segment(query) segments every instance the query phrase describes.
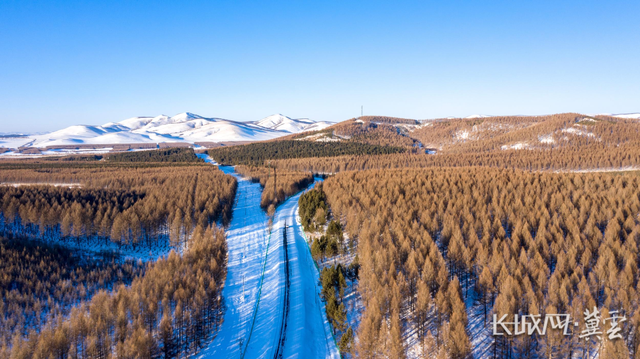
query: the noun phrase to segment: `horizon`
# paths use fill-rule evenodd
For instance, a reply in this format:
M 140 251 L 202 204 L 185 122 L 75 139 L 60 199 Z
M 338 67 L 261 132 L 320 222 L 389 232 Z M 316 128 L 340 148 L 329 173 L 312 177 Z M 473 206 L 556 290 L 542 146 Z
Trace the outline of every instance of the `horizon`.
M 334 124 L 351 119 L 360 117 L 358 116 L 352 117 L 337 121 L 327 121 L 317 120 L 307 117 L 293 117 L 280 113 L 276 113 L 261 118 L 257 120 L 239 120 L 203 115 L 188 111 L 183 111 L 173 115 L 162 114 L 155 116 L 149 116 L 145 115 L 128 117 L 119 121 L 111 121 L 100 124 L 90 123 L 78 123 L 48 131 L 0 131 L 0 135 L 8 136 L 15 135 L 34 135 L 45 134 L 58 131 L 73 126 L 102 126 L 114 123 L 119 123 L 130 119 L 139 118 L 154 118 L 164 116 L 170 118 L 183 114 L 192 114 L 203 118 L 236 122 L 251 123 L 257 122 L 272 116 L 283 116 L 295 120 L 310 120 L 314 122 L 329 122 Z M 456 117 L 451 116 L 434 118 L 406 118 L 419 121 L 428 121 L 444 119 L 468 119 L 479 118 L 502 117 L 531 117 L 555 115 L 551 113 L 545 114 L 519 114 L 515 115 L 509 114 L 503 114 L 497 115 L 489 114 L 474 114 L 466 116 Z M 581 113 L 573 111 L 567 113 L 576 113 L 587 116 L 597 116 L 601 115 L 606 116 L 610 115 L 613 116 L 640 115 L 640 112 L 612 113 Z M 369 114 L 363 114 L 364 117 L 370 116 L 375 117 L 393 117 L 402 118 L 400 117 L 391 115 Z
M 264 3 L 153 2 L 65 3 L 35 1 L 0 3 L 0 49 L 0 78 L 5 85 L 0 90 L 0 132 L 53 131 L 73 125 L 114 122 L 142 114 L 179 113 L 184 110 L 242 122 L 259 120 L 266 113 L 283 113 L 290 117 L 335 122 L 358 116 L 363 105 L 366 113 L 420 119 L 470 116 L 474 114 L 510 115 L 521 114 L 539 115 L 555 113 L 632 113 L 639 110 L 640 72 L 634 61 L 640 54 L 640 32 L 635 24 L 640 4 L 626 0 L 613 3 L 567 1 L 560 4 L 548 0 L 529 4 L 493 2 L 478 4 L 455 2 L 443 4 L 407 1 L 390 6 L 380 2 L 301 4 L 292 2 Z
M 283 116 L 293 120 L 310 120 L 314 122 L 327 122 L 335 124 L 355 118 L 359 118 L 361 116 L 356 116 L 336 121 L 330 121 L 316 120 L 309 117 L 294 117 L 281 113 L 275 113 L 256 120 L 238 120 L 213 116 L 203 115 L 188 111 L 183 111 L 172 115 L 162 114 L 154 116 L 143 115 L 139 116 L 133 116 L 117 121 L 110 121 L 99 124 L 95 123 L 82 123 L 72 124 L 67 126 L 46 131 L 0 131 L 0 135 L 4 136 L 23 135 L 40 135 L 58 131 L 73 126 L 104 126 L 109 124 L 118 123 L 131 119 L 138 118 L 155 118 L 163 116 L 170 118 L 183 114 L 192 114 L 207 119 L 221 120 L 244 123 L 253 123 L 258 122 L 272 116 Z M 428 121 L 444 119 L 467 119 L 480 118 L 503 117 L 527 117 L 548 116 L 561 113 L 527 114 L 498 114 L 500 115 L 475 113 L 467 116 L 455 117 L 451 116 L 434 118 L 406 118 L 419 121 Z M 567 112 L 568 113 L 575 113 L 587 116 L 618 116 L 637 115 L 640 119 L 640 111 L 636 112 L 614 113 L 583 113 L 572 111 Z M 378 114 L 363 114 L 364 117 L 370 116 L 375 117 L 389 117 L 404 118 L 402 117 L 385 114 L 383 115 Z

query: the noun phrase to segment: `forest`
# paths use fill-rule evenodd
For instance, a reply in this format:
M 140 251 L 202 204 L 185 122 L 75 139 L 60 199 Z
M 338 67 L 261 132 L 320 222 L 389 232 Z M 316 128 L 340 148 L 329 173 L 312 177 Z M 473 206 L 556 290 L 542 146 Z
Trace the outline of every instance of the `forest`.
M 395 141 L 396 145 L 409 146 L 412 140 L 415 146 L 410 150 L 399 153 L 374 155 L 356 154 L 307 158 L 286 158 L 271 162 L 282 170 L 309 171 L 316 173 L 335 173 L 343 171 L 416 167 L 457 167 L 474 166 L 512 168 L 534 171 L 580 171 L 596 169 L 618 170 L 622 168 L 640 166 L 640 125 L 638 121 L 602 116 L 593 117 L 573 113 L 544 116 L 518 116 L 469 119 L 445 119 L 424 121 L 417 125 L 403 123 L 387 124 L 387 129 L 380 125 L 374 129 L 366 120 L 351 120 L 342 122 L 324 130 L 340 136 L 352 136 L 349 141 L 389 141 Z M 426 154 L 416 148 L 429 148 L 436 151 L 436 155 Z M 379 139 L 376 131 L 382 131 L 386 134 Z
M 31 330 L 26 338 L 19 332 L 13 334 L 11 345 L 0 347 L 0 358 L 152 358 L 156 357 L 171 358 L 183 357 L 196 353 L 219 327 L 223 311 L 221 292 L 226 274 L 226 243 L 223 231 L 214 227 L 197 227 L 189 241 L 186 251 L 182 254 L 172 251 L 166 256 L 148 265 L 143 276 L 135 278 L 130 286 L 120 285 L 112 291 L 100 290 L 91 300 L 73 308 L 68 316 L 57 315 L 39 331 Z
M 313 183 L 313 176 L 310 172 L 278 171 L 263 167 L 237 165 L 234 170 L 239 174 L 250 179 L 254 182 L 259 182 L 263 189 L 261 197 L 261 208 L 268 209 L 270 205 L 276 206 L 290 196 L 306 188 L 309 184 Z
M 354 284 L 358 279 L 360 266 L 356 256 L 348 265 L 337 260 L 339 255 L 347 255 L 353 252 L 353 243 L 349 240 L 347 245 L 341 223 L 333 219 L 332 220 L 321 181 L 314 188 L 307 191 L 300 197 L 298 211 L 304 231 L 311 234 L 309 246 L 313 258 L 320 273 L 321 296 L 325 304 L 325 312 L 332 329 L 336 343 L 343 357 L 347 357 L 354 354 L 354 345 L 355 337 L 354 326 L 349 321 L 347 315 L 348 311 L 345 295 L 345 290 L 354 290 Z M 329 221 L 325 228 L 328 219 Z
M 49 241 L 58 240 L 82 243 L 112 241 L 120 247 L 133 248 L 175 247 L 181 244 L 196 225 L 205 226 L 220 221 L 224 224 L 229 222 L 237 184 L 235 179 L 210 166 L 153 167 L 143 168 L 115 167 L 79 168 L 69 165 L 61 168 L 3 170 L 0 174 L 0 182 L 22 184 L 0 186 L 0 234 L 9 237 L 26 237 Z M 40 185 L 44 183 L 63 184 L 58 186 Z
M 0 348 L 8 347 L 16 335 L 27 336 L 30 330 L 39 329 L 47 325 L 51 317 L 68 315 L 73 305 L 89 299 L 99 290 L 114 288 L 122 284 L 129 285 L 133 279 L 144 274 L 146 266 L 133 260 L 124 260 L 111 253 L 100 253 L 96 255 L 69 249 L 63 246 L 44 244 L 36 241 L 0 238 L 0 299 Z
M 554 149 L 554 148 L 535 150 L 510 150 L 481 153 L 466 153 L 454 154 L 440 153 L 436 155 L 424 154 L 395 154 L 374 156 L 360 155 L 317 158 L 304 158 L 273 161 L 273 165 L 282 170 L 301 171 L 310 171 L 314 173 L 336 173 L 346 171 L 355 171 L 371 169 L 381 169 L 455 167 L 479 166 L 501 168 L 514 168 L 532 171 L 586 171 L 599 169 L 604 170 L 620 170 L 626 168 L 638 168 L 640 164 L 640 146 L 628 145 L 612 146 L 608 147 L 601 144 L 594 144 L 577 148 L 570 147 Z
M 390 146 L 413 147 L 417 145 L 418 141 L 402 133 L 399 128 L 391 124 L 383 123 L 376 123 L 369 120 L 363 120 L 361 119 L 345 121 L 330 127 L 333 131 L 333 134 L 341 138 L 347 139 L 352 142 L 364 143 L 373 145 Z
M 208 150 L 207 153 L 217 162 L 226 165 L 255 165 L 264 166 L 268 160 L 295 158 L 320 157 L 347 155 L 360 155 L 367 154 L 371 155 L 397 153 L 405 152 L 405 148 L 390 146 L 382 146 L 351 142 L 319 142 L 292 140 L 279 140 L 277 141 L 268 141 L 235 146 L 217 148 Z
M 114 162 L 204 162 L 196 156 L 193 148 L 168 148 L 166 149 L 162 149 L 150 151 L 121 152 L 117 153 L 109 154 L 105 156 L 106 160 Z
M 361 357 L 405 357 L 409 350 L 418 350 L 422 357 L 465 358 L 472 353 L 471 336 L 477 340 L 486 335 L 491 314 L 542 314 L 565 313 L 580 319 L 585 309 L 596 307 L 606 313 L 617 310 L 629 320 L 621 324 L 623 340 L 603 340 L 601 348 L 597 342 L 580 340 L 577 335 L 564 337 L 554 329 L 551 334 L 487 339 L 489 355 L 496 358 L 585 357 L 599 351 L 601 358 L 628 358 L 640 355 L 640 306 L 638 272 L 638 253 L 640 242 L 640 176 L 632 174 L 589 173 L 585 174 L 528 172 L 510 169 L 472 168 L 437 168 L 427 169 L 374 170 L 340 173 L 325 180 L 323 187 L 332 213 L 356 241 L 361 266 L 358 287 L 365 309 L 357 333 L 356 352 Z M 480 330 L 469 328 L 470 315 L 484 324 Z M 583 320 L 574 331 L 579 332 L 585 329 Z
M 575 113 L 565 113 L 543 116 L 516 116 L 492 117 L 473 119 L 452 119 L 434 120 L 426 122 L 410 133 L 412 137 L 420 141 L 424 146 L 438 148 L 449 153 L 489 152 L 501 150 L 515 144 L 520 144 L 527 149 L 554 149 L 570 147 L 575 148 L 597 144 L 607 147 L 614 147 L 620 145 L 640 145 L 640 122 L 632 120 L 602 116 L 587 116 Z
M 196 353 L 215 333 L 220 323 L 224 309 L 221 292 L 226 274 L 226 239 L 220 227 L 229 223 L 237 185 L 236 179 L 209 165 L 194 163 L 158 162 L 64 161 L 43 159 L 35 161 L 5 161 L 0 176 L 0 287 L 2 298 L 0 306 L 0 358 L 90 358 L 123 357 L 131 358 L 182 357 Z M 129 258 L 148 258 L 154 259 L 146 262 Z M 158 151 L 169 157 L 176 152 Z
M 514 116 L 420 121 L 381 116 L 365 116 L 339 123 L 324 130 L 291 135 L 283 139 L 210 149 L 206 152 L 219 163 L 234 165 L 236 173 L 262 185 L 260 207 L 272 215 L 276 206 L 313 183 L 315 173 L 330 176 L 300 196 L 298 204 L 302 228 L 309 234 L 309 251 L 319 270 L 319 293 L 336 343 L 344 357 L 427 358 L 465 359 L 470 357 L 497 358 L 640 358 L 640 122 L 632 120 L 570 113 L 546 116 Z M 216 334 L 225 309 L 222 291 L 226 278 L 227 250 L 223 227 L 230 223 L 237 186 L 235 178 L 200 160 L 190 147 L 94 155 L 0 161 L 0 358 L 171 358 L 195 355 Z M 492 316 L 568 314 L 577 319 L 594 306 L 604 315 L 621 314 L 621 340 L 582 340 L 576 335 L 566 337 L 556 329 L 530 336 L 491 336 Z M 579 321 L 573 332 L 586 331 L 585 321 Z

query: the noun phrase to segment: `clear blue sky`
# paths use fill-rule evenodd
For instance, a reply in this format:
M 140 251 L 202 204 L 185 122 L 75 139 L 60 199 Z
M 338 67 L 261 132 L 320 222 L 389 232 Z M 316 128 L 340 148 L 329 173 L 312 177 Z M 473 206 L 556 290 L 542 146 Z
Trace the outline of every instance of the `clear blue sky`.
M 361 104 L 366 113 L 416 118 L 428 118 L 482 114 L 542 114 L 573 111 L 587 113 L 640 112 L 640 1 L 417 1 L 413 2 L 347 1 L 58 1 L 0 0 L 0 132 L 53 130 L 74 124 L 100 124 L 141 115 L 175 114 L 183 111 L 238 120 L 256 120 L 274 113 L 320 120 L 338 121 L 359 115 Z

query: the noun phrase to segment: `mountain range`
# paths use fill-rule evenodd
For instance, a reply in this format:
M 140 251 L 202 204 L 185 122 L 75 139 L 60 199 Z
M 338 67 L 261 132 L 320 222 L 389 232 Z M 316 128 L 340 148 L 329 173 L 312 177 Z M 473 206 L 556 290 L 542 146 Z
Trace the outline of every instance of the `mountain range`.
M 243 122 L 217 118 L 204 117 L 193 113 L 185 112 L 171 117 L 164 115 L 153 117 L 136 117 L 117 122 L 112 122 L 101 125 L 75 125 L 56 131 L 43 134 L 19 136 L 0 136 L 0 147 L 13 148 L 35 147 L 39 148 L 74 145 L 98 145 L 176 142 L 185 142 L 189 143 L 204 142 L 257 141 L 271 139 L 298 132 L 320 130 L 332 125 L 330 122 L 316 122 L 305 118 L 295 119 L 279 114 L 268 116 L 258 121 L 248 122 Z

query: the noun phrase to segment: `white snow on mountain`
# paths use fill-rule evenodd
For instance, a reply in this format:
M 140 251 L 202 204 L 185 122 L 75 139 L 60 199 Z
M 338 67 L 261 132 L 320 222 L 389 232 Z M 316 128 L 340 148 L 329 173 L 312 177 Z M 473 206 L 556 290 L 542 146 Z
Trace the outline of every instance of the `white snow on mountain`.
M 298 132 L 323 129 L 333 124 L 326 122 L 317 122 L 307 119 L 293 119 L 279 114 L 270 116 L 258 121 L 250 122 L 235 121 L 218 118 L 209 118 L 186 112 L 171 117 L 164 115 L 153 117 L 136 117 L 127 119 L 120 122 L 110 122 L 101 126 L 87 125 L 76 125 L 60 130 L 44 134 L 25 136 L 4 137 L 0 136 L 0 147 L 10 148 L 59 146 L 63 145 L 102 144 L 160 143 L 165 142 L 215 142 L 238 141 L 257 141 L 271 139 Z
M 611 116 L 615 117 L 631 119 L 640 119 L 640 113 L 628 113 L 626 114 L 612 114 Z
M 254 123 L 262 127 L 293 133 L 323 129 L 332 125 L 332 123 L 326 122 L 315 122 L 306 118 L 294 119 L 288 117 L 280 114 L 276 114 L 264 118 Z
M 465 119 L 470 119 L 483 118 L 492 117 L 489 115 L 476 114 L 472 115 L 465 117 Z
M 617 114 L 607 113 L 597 113 L 595 114 L 587 114 L 587 116 L 606 116 L 622 118 L 631 119 L 640 119 L 640 113 L 621 113 Z

